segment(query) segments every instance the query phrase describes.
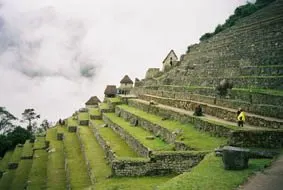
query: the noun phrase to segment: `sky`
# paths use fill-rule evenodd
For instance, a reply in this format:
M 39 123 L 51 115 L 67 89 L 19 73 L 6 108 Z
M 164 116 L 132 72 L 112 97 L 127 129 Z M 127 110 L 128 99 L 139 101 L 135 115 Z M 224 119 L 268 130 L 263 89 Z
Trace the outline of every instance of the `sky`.
M 53 121 L 70 116 L 76 110 L 84 106 L 84 104 L 91 96 L 96 95 L 102 99 L 106 84 L 118 85 L 123 76 L 127 73 L 134 81 L 136 77 L 140 79 L 144 78 L 147 68 L 162 67 L 162 61 L 170 50 L 174 49 L 178 56 L 186 52 L 187 46 L 199 42 L 199 37 L 206 32 L 212 32 L 217 25 L 223 23 L 234 12 L 235 8 L 246 3 L 246 0 L 153 0 L 50 0 L 46 1 L 32 0 L 0 0 L 0 106 L 3 106 L 17 117 L 21 118 L 21 113 L 27 108 L 34 108 L 36 112 L 40 114 L 42 119 Z

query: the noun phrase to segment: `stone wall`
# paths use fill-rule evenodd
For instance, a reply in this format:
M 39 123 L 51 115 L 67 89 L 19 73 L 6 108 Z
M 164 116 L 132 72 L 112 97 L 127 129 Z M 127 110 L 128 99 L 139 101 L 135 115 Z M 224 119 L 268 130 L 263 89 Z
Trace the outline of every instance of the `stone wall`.
M 242 131 L 237 131 L 233 132 L 229 140 L 228 144 L 232 146 L 245 147 L 252 147 L 271 148 L 282 148 L 283 146 L 283 131 L 269 130 L 271 131 L 259 131 L 261 130 L 255 131 L 248 131 L 240 130 Z

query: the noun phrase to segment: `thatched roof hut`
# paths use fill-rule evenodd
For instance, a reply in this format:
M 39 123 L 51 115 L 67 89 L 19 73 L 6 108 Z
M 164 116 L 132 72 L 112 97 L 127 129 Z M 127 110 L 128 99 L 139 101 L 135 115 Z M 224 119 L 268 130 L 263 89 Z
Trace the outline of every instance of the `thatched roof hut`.
M 115 85 L 107 85 L 106 89 L 105 89 L 104 93 L 106 97 L 112 97 L 116 96 L 117 92 L 117 89 Z
M 98 98 L 97 96 L 93 96 L 84 104 L 87 105 L 99 105 L 97 104 L 101 102 Z
M 120 84 L 133 84 L 133 82 L 128 75 L 125 75 L 121 81 L 120 80 Z

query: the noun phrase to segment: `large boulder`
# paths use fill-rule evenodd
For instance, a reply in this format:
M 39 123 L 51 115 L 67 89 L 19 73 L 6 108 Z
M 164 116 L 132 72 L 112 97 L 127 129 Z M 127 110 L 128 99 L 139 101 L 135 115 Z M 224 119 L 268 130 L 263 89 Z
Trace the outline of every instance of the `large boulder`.
M 227 170 L 239 170 L 248 168 L 249 152 L 249 150 L 247 149 L 239 148 L 237 147 L 225 146 L 222 153 L 223 155 L 222 159 L 224 164 L 224 168 Z

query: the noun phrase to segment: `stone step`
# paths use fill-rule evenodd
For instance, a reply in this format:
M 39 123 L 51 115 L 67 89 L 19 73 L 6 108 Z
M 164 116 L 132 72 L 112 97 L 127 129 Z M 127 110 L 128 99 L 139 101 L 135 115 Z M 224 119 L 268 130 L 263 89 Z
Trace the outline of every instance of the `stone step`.
M 128 121 L 137 121 L 138 125 L 149 131 L 155 135 L 155 136 L 159 136 L 164 139 L 167 143 L 175 143 L 175 149 L 178 150 L 210 150 L 215 148 L 226 143 L 227 138 L 221 138 L 213 137 L 208 134 L 202 133 L 196 129 L 191 124 L 178 122 L 173 120 L 174 114 L 169 113 L 161 114 L 165 112 L 159 108 L 159 110 L 155 109 L 150 110 L 145 104 L 144 108 L 141 104 L 133 104 L 140 100 L 129 100 L 130 107 L 126 105 L 116 106 L 116 115 L 119 115 L 123 118 Z M 220 136 L 230 136 L 230 131 L 234 129 L 233 127 L 225 126 L 227 127 L 220 130 L 217 129 L 221 127 L 214 125 L 216 126 L 209 126 L 211 129 L 211 133 Z
M 126 121 L 122 118 L 117 116 L 113 113 L 109 113 L 107 114 L 103 114 L 103 121 L 126 141 L 128 145 L 132 147 L 139 155 L 144 157 L 148 157 L 150 151 L 173 151 L 174 146 L 173 144 L 169 144 L 165 142 L 159 137 L 157 137 L 149 131 L 145 130 L 144 128 L 140 127 L 138 121 L 136 120 L 132 120 L 131 123 Z
M 81 138 L 81 143 L 84 148 L 85 154 L 85 156 L 88 161 L 89 169 L 90 167 L 91 178 L 95 183 L 99 183 L 104 180 L 111 175 L 111 169 L 107 163 L 105 159 L 105 155 L 106 155 L 96 139 L 93 134 L 91 127 L 79 127 L 78 133 Z M 92 125 L 92 123 L 90 120 L 90 125 Z
M 88 171 L 82 152 L 79 140 L 76 134 L 77 133 L 68 132 L 67 128 L 64 128 L 64 136 L 63 141 L 65 157 L 66 161 L 65 162 L 65 167 L 68 171 L 67 176 L 67 180 L 69 180 L 71 190 L 72 189 L 81 189 L 86 188 L 92 185 L 92 183 L 89 174 L 88 176 Z
M 79 112 L 78 115 L 78 125 L 87 126 L 89 125 L 89 113 L 87 112 Z
M 34 156 L 33 161 L 30 172 L 28 177 L 27 190 L 33 190 L 42 189 L 46 189 L 47 185 L 46 183 L 47 175 L 47 168 L 48 156 L 48 152 L 45 150 L 37 150 L 35 151 L 34 152 Z
M 57 139 L 57 132 L 62 132 L 57 130 L 60 128 L 60 129 L 63 127 L 58 127 L 52 128 L 47 131 L 46 138 L 50 143 L 50 147 L 49 148 L 47 166 L 46 189 L 67 189 L 67 181 L 65 169 L 65 157 L 63 149 L 63 142 L 58 140 Z
M 237 110 L 235 109 L 227 108 L 219 106 L 191 100 L 168 98 L 146 94 L 142 95 L 140 95 L 140 99 L 141 98 L 148 101 L 152 100 L 158 103 L 167 105 L 168 107 L 172 106 L 173 108 L 177 108 L 177 109 L 190 111 L 192 113 L 197 105 L 201 105 L 204 113 L 207 117 L 212 117 L 211 119 L 215 120 L 219 120 L 222 123 L 224 123 L 228 125 L 236 125 L 237 120 L 236 115 L 237 117 Z M 274 118 L 261 116 L 256 114 L 246 113 L 246 125 L 252 128 L 257 128 L 259 127 L 275 129 L 283 129 L 283 119 Z

